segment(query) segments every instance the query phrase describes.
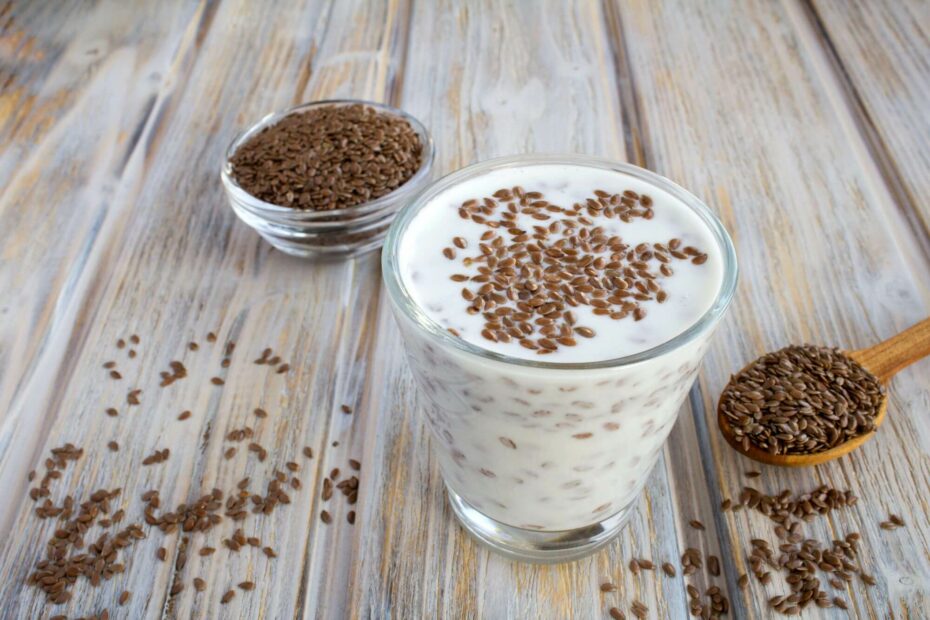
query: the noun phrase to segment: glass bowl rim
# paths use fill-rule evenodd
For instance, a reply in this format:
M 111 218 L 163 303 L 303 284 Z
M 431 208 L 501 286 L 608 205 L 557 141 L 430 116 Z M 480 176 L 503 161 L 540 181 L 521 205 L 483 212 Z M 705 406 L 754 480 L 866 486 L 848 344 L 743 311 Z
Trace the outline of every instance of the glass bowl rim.
M 382 276 L 392 303 L 434 340 L 467 354 L 511 365 L 550 370 L 589 370 L 627 366 L 652 359 L 690 343 L 700 335 L 712 329 L 724 315 L 734 296 L 738 278 L 738 264 L 732 239 L 720 220 L 703 201 L 674 182 L 656 173 L 634 165 L 601 157 L 576 154 L 529 154 L 495 158 L 475 163 L 446 175 L 430 184 L 399 212 L 390 228 L 382 250 Z M 699 319 L 671 338 L 648 349 L 616 358 L 585 362 L 557 362 L 539 361 L 507 355 L 482 348 L 450 333 L 421 309 L 413 300 L 399 272 L 399 244 L 403 234 L 418 212 L 436 196 L 458 183 L 493 170 L 524 165 L 542 165 L 546 164 L 585 166 L 617 171 L 649 183 L 669 193 L 694 211 L 707 227 L 718 244 L 724 264 L 720 286 L 712 304 Z

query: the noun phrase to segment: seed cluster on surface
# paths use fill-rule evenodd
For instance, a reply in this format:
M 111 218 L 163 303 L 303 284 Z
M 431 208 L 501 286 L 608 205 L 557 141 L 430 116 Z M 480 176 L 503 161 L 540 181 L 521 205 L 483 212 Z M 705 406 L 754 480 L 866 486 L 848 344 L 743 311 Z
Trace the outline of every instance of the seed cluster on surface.
M 702 592 L 692 583 L 686 583 L 686 588 L 689 598 L 690 615 L 708 620 L 718 620 L 729 613 L 730 605 L 729 600 L 719 586 L 711 585 Z M 611 606 L 607 611 L 609 618 L 625 620 L 628 615 L 616 604 L 615 598 L 619 589 L 611 580 L 600 583 L 599 589 Z M 704 567 L 703 557 L 699 549 L 688 547 L 682 556 L 681 563 L 683 577 L 689 577 Z M 646 558 L 633 558 L 626 565 L 634 576 L 639 576 L 645 571 L 656 571 L 656 563 Z M 629 605 L 629 613 L 639 620 L 649 617 L 649 608 L 639 600 L 634 599 Z M 661 563 L 661 571 L 667 578 L 677 578 L 678 572 L 671 562 L 666 561 Z M 721 576 L 719 561 L 716 556 L 708 556 L 708 566 L 713 565 L 717 568 L 709 568 L 708 573 L 713 577 Z
M 767 586 L 773 582 L 773 574 L 782 574 L 790 592 L 768 598 L 769 609 L 785 615 L 799 615 L 807 606 L 848 608 L 845 599 L 827 590 L 827 585 L 842 593 L 858 581 L 868 586 L 876 585 L 876 580 L 864 570 L 860 556 L 860 533 L 853 532 L 827 543 L 805 537 L 801 530 L 802 524 L 840 509 L 855 505 L 859 499 L 852 491 L 835 489 L 822 484 L 808 493 L 794 494 L 787 489 L 771 496 L 752 487 L 743 487 L 737 503 L 725 499 L 721 506 L 722 511 L 738 511 L 745 508 L 754 510 L 766 516 L 775 524 L 774 533 L 781 542 L 774 548 L 766 539 L 751 538 L 749 556 L 750 571 L 760 584 Z M 749 577 L 741 574 L 738 584 L 742 590 L 749 586 Z
M 274 549 L 255 536 L 247 536 L 240 526 L 228 538 L 222 538 L 222 531 L 231 521 L 238 525 L 248 519 L 264 518 L 280 507 L 291 503 L 291 494 L 303 488 L 297 473 L 302 469 L 296 461 L 285 459 L 257 443 L 267 411 L 258 407 L 251 412 L 259 419 L 257 430 L 247 426 L 228 431 L 220 440 L 230 442 L 249 441 L 249 451 L 254 452 L 259 463 L 268 459 L 281 465 L 272 469 L 270 477 L 257 490 L 249 477 L 241 479 L 233 490 L 213 489 L 196 499 L 165 508 L 158 488 L 141 493 L 141 510 L 132 524 L 121 525 L 132 509 L 119 503 L 135 500 L 120 488 L 93 490 L 85 502 L 69 494 L 58 505 L 52 498 L 55 482 L 63 478 L 70 464 L 90 453 L 113 455 L 120 450 L 117 441 L 102 439 L 99 451 L 88 451 L 69 442 L 52 450 L 44 463 L 46 471 L 41 478 L 33 469 L 27 479 L 35 484 L 28 494 L 35 503 L 34 516 L 41 520 L 55 519 L 56 524 L 46 543 L 45 556 L 37 561 L 26 579 L 27 584 L 42 590 L 50 604 L 63 604 L 71 600 L 74 585 L 81 579 L 96 587 L 127 571 L 131 549 L 137 541 L 150 537 L 153 532 L 165 537 L 179 536 L 174 557 L 169 557 L 168 545 L 157 547 L 153 558 L 147 555 L 143 560 L 172 563 L 174 576 L 168 586 L 168 609 L 173 607 L 176 596 L 185 590 L 188 578 L 182 575 L 190 557 L 207 557 L 253 547 L 269 561 L 279 557 Z M 188 375 L 181 361 L 175 361 L 161 375 L 161 386 L 165 388 Z M 357 500 L 359 478 L 352 476 L 335 484 L 354 504 Z M 169 459 L 170 449 L 156 449 L 143 459 L 142 465 L 157 465 Z M 229 367 L 235 343 L 227 342 L 223 351 L 222 368 Z M 252 580 L 241 581 L 231 582 L 238 591 L 249 592 L 257 587 Z M 124 589 L 115 600 L 119 606 L 130 604 L 132 592 Z M 192 577 L 193 591 L 204 592 L 208 586 L 202 577 Z M 130 405 L 142 405 L 140 388 L 129 391 Z M 192 418 L 193 412 L 185 409 L 180 415 L 170 415 L 178 424 Z M 276 360 L 271 369 L 276 374 L 287 373 L 289 366 Z M 190 353 L 200 350 L 202 346 L 192 341 L 185 346 Z M 105 609 L 89 617 L 108 618 L 110 612 Z M 350 458 L 349 468 L 358 471 L 361 463 Z M 308 446 L 303 448 L 304 456 L 311 458 L 314 451 Z M 205 340 L 211 344 L 218 340 L 212 331 Z M 106 411 L 112 418 L 119 414 L 114 407 Z M 273 359 L 270 353 L 263 356 L 263 365 Z M 140 339 L 134 334 L 128 341 L 137 345 Z M 120 339 L 116 348 L 126 348 L 126 340 Z M 348 521 L 354 523 L 355 513 L 350 511 Z M 226 594 L 221 602 L 228 602 L 233 598 Z M 91 528 L 101 528 L 102 533 L 94 533 Z
M 806 345 L 787 347 L 759 358 L 730 380 L 721 397 L 721 409 L 744 450 L 752 445 L 772 454 L 809 454 L 822 452 L 875 429 L 875 421 L 885 396 L 885 390 L 877 378 L 838 349 Z
M 255 135 L 237 149 L 230 159 L 233 179 L 249 194 L 272 204 L 302 210 L 328 210 L 352 207 L 382 197 L 407 182 L 421 166 L 424 146 L 408 120 L 359 104 L 345 106 L 327 106 L 289 115 Z
M 618 235 L 609 236 L 594 219 L 607 218 L 629 223 L 637 218 L 650 219 L 654 216 L 652 198 L 629 190 L 617 195 L 598 189 L 584 202 L 565 207 L 549 203 L 539 191 L 526 191 L 520 186 L 498 190 L 490 197 L 466 200 L 458 210 L 460 217 L 486 227 L 477 248 L 468 248 L 466 239 L 456 236 L 442 252 L 448 260 L 460 260 L 464 267 L 477 269 L 474 275 L 463 273 L 451 275 L 453 281 L 466 283 L 461 292 L 468 314 L 481 314 L 485 321 L 481 336 L 493 342 L 514 342 L 541 355 L 554 352 L 561 346 L 577 346 L 576 337 L 590 338 L 596 335 L 592 328 L 578 324 L 572 308 L 591 306 L 593 314 L 618 319 L 642 320 L 647 313 L 642 303 L 652 300 L 663 304 L 669 296 L 660 285 L 661 279 L 674 275 L 673 262 L 686 260 L 698 265 L 707 262 L 708 255 L 676 238 L 663 243 L 643 243 L 631 248 Z M 538 223 L 529 228 L 518 225 L 518 216 L 528 216 Z

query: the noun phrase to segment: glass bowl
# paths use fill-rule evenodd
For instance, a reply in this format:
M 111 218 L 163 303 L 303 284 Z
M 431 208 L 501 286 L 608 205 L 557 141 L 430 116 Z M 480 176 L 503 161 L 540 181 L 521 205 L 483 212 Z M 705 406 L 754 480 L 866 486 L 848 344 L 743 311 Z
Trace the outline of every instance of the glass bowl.
M 361 100 L 324 100 L 300 105 L 266 116 L 235 138 L 227 150 L 221 178 L 230 205 L 240 219 L 255 230 L 276 249 L 291 255 L 308 258 L 334 256 L 354 256 L 380 248 L 397 211 L 409 202 L 430 180 L 435 153 L 431 137 L 421 122 L 402 110 L 382 104 Z M 374 200 L 350 207 L 323 211 L 288 208 L 266 202 L 248 193 L 237 183 L 232 174 L 231 158 L 239 147 L 259 132 L 287 116 L 326 106 L 349 106 L 359 104 L 406 120 L 419 137 L 423 147 L 421 166 L 408 181 L 391 192 Z

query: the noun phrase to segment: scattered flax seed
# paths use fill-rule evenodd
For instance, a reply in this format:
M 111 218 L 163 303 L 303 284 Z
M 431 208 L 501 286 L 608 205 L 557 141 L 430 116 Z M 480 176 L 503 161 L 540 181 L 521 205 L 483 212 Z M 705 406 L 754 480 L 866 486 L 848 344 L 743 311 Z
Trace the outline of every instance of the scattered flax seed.
M 277 374 L 282 374 L 287 372 L 290 368 L 289 364 L 288 363 L 284 363 L 279 365 L 276 371 Z
M 299 466 L 296 462 L 290 461 L 285 464 L 286 468 L 292 472 L 295 472 L 299 470 Z
M 356 520 L 356 515 L 355 511 L 349 511 L 347 515 L 347 522 L 350 524 L 355 524 Z
M 353 409 L 348 405 L 344 404 L 342 405 L 341 406 L 341 411 L 345 414 L 353 414 Z
M 156 550 L 156 558 L 160 561 L 165 561 L 167 556 L 167 550 L 163 547 L 161 547 Z
M 656 565 L 650 560 L 640 558 L 636 560 L 638 565 L 641 569 L 648 570 L 654 570 Z
M 243 581 L 238 584 L 239 588 L 245 591 L 250 591 L 254 589 L 254 583 L 250 581 Z
M 229 367 L 231 363 L 231 359 L 229 358 L 224 358 L 221 362 L 221 368 L 225 368 L 224 369 Z
M 721 502 L 720 506 L 720 510 L 724 512 L 730 509 L 732 505 L 732 501 L 729 499 L 725 499 Z
M 361 469 L 361 464 L 358 460 L 354 459 L 349 459 L 349 464 L 352 469 L 357 471 Z
M 221 604 L 226 604 L 230 602 L 234 597 L 235 595 L 235 591 L 233 590 L 229 590 L 222 596 L 221 600 Z
M 114 408 L 111 407 L 106 409 L 106 414 L 111 417 L 117 417 L 118 415 L 118 410 Z
M 118 604 L 122 606 L 123 605 L 128 601 L 131 595 L 132 594 L 128 591 L 124 590 L 120 595 L 118 599 Z
M 278 556 L 277 555 L 274 550 L 270 547 L 266 546 L 262 550 L 265 555 L 270 558 L 275 558 Z
M 210 380 L 213 385 L 221 386 L 225 384 L 225 382 L 222 378 L 214 376 Z
M 212 547 L 204 547 L 199 550 L 198 554 L 203 557 L 208 556 L 212 554 L 216 551 L 216 549 Z
M 889 521 L 895 525 L 899 527 L 904 527 L 905 523 L 903 519 L 899 516 L 895 514 L 889 514 Z
M 670 577 L 674 577 L 678 574 L 675 568 L 670 562 L 664 562 L 662 565 L 662 569 L 665 574 Z
M 631 559 L 628 565 L 630 570 L 634 575 L 638 574 L 640 569 L 638 561 L 634 558 L 635 559 Z
M 326 524 L 329 524 L 333 521 L 329 512 L 325 510 L 322 510 L 320 516 L 322 521 Z
M 116 348 L 121 349 L 125 348 L 126 344 L 125 340 L 121 338 L 119 339 L 118 339 L 116 343 Z
M 132 334 L 129 339 L 129 342 L 135 345 L 137 345 L 140 343 L 140 339 L 138 335 L 136 334 Z
M 231 447 L 227 449 L 226 449 L 224 453 L 224 458 L 227 460 L 231 459 L 236 453 L 237 449 L 235 447 Z
M 608 612 L 610 616 L 613 620 L 626 620 L 626 616 L 621 610 L 616 607 L 611 607 Z
M 198 592 L 203 592 L 206 588 L 206 582 L 202 578 L 196 577 L 193 579 L 193 583 L 194 589 Z
M 761 476 L 761 472 L 757 471 L 748 471 L 744 473 L 747 478 L 755 478 Z
M 210 343 L 212 343 L 216 342 L 217 338 L 215 333 L 211 331 L 206 336 L 206 341 Z
M 108 361 L 103 364 L 103 368 L 108 370 L 112 369 L 116 367 L 116 362 L 114 361 Z
M 648 613 L 649 609 L 645 604 L 638 600 L 634 600 L 631 605 L 631 611 L 635 616 L 641 620 L 643 620 L 648 617 Z
M 185 410 L 179 415 L 177 419 L 181 421 L 185 420 L 191 417 L 191 411 L 187 410 Z
M 255 408 L 253 412 L 256 417 L 261 418 L 265 418 L 269 415 L 268 414 L 264 409 L 260 408 Z
M 707 564 L 709 573 L 713 576 L 720 576 L 721 571 L 720 568 L 720 562 L 718 557 L 714 555 L 710 555 L 707 560 Z
M 110 440 L 107 445 L 110 450 L 115 452 L 119 450 L 119 446 L 117 442 Z
M 140 403 L 139 395 L 143 392 L 141 389 L 136 388 L 131 390 L 127 394 L 127 403 L 130 405 L 139 405 Z
M 701 521 L 695 519 L 690 521 L 689 520 L 689 525 L 694 529 L 703 531 L 705 530 L 705 526 L 704 525 Z
M 111 370 L 109 374 L 111 378 L 115 380 L 119 380 L 122 379 L 122 375 L 117 371 L 115 370 Z
M 612 592 L 617 590 L 617 587 L 613 583 L 609 582 L 605 582 L 600 585 L 600 591 L 605 593 L 608 592 Z
M 170 454 L 170 449 L 167 448 L 162 450 L 157 450 L 150 455 L 143 459 L 142 464 L 144 466 L 161 463 L 167 460 Z
M 302 451 L 303 455 L 307 458 L 309 459 L 313 458 L 313 453 L 312 448 L 308 447 L 310 446 L 305 446 Z
M 195 342 L 191 341 L 188 345 L 188 349 L 192 351 L 195 351 L 199 350 L 199 345 Z
M 134 359 L 137 355 L 137 351 L 134 349 L 130 349 L 128 352 L 128 356 L 130 359 Z
M 737 584 L 740 589 L 743 590 L 748 586 L 749 580 L 748 575 L 744 573 L 739 576 Z

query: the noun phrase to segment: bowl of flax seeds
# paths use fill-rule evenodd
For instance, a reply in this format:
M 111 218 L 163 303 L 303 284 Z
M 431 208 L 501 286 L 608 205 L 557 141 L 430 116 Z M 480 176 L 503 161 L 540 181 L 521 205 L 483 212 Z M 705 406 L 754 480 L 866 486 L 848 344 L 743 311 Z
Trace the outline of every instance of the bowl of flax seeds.
M 268 115 L 235 138 L 228 149 L 220 176 L 230 204 L 237 216 L 281 252 L 305 258 L 357 255 L 380 248 L 395 214 L 430 180 L 434 155 L 433 142 L 422 123 L 404 111 L 382 104 L 357 100 L 328 100 L 304 104 Z

